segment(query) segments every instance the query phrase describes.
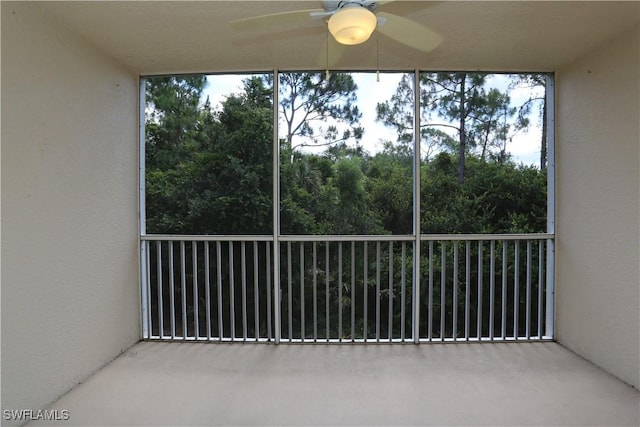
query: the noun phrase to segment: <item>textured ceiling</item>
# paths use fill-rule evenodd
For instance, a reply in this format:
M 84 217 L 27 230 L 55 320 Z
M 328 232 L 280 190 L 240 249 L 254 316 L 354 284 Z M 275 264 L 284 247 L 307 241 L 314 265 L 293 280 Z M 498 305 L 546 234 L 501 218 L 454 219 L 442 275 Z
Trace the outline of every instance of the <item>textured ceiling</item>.
M 326 23 L 319 19 L 279 28 L 265 27 L 244 31 L 234 30 L 229 23 L 234 20 L 270 13 L 323 7 L 321 1 L 237 1 L 183 1 L 151 2 L 146 1 L 70 2 L 45 2 L 37 4 L 45 13 L 136 72 L 142 74 L 156 74 L 186 72 L 216 72 L 278 69 L 285 70 L 321 69 L 327 66 L 327 36 Z M 328 43 L 329 67 L 333 69 L 372 70 L 378 68 L 384 70 L 410 69 L 512 71 L 551 71 L 615 37 L 638 23 L 640 19 L 640 2 L 529 2 L 393 1 L 382 6 L 386 12 L 397 14 L 428 26 L 443 36 L 443 43 L 428 54 L 404 46 L 381 35 L 374 34 L 364 45 L 347 47 L 339 46 L 332 40 Z

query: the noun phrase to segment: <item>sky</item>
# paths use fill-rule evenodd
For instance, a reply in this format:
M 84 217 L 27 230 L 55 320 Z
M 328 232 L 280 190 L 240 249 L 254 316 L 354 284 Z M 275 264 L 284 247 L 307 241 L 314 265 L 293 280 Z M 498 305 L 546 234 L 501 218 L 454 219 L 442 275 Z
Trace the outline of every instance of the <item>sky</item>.
M 353 73 L 354 80 L 358 87 L 357 104 L 362 114 L 361 124 L 364 128 L 364 133 L 361 144 L 370 154 L 374 154 L 382 149 L 382 141 L 387 140 L 396 141 L 395 131 L 376 121 L 376 105 L 391 98 L 403 73 L 379 73 L 379 82 L 376 73 Z M 542 131 L 538 113 L 534 108 L 531 118 L 531 125 L 526 132 L 522 131 L 514 136 L 512 140 L 507 146 L 507 150 L 512 154 L 515 161 L 530 165 L 539 165 L 539 146 Z M 242 92 L 242 81 L 249 75 L 240 75 L 229 74 L 225 75 L 208 75 L 208 83 L 203 94 L 203 98 L 208 97 L 214 110 L 220 108 L 220 104 L 228 95 Z M 536 93 L 527 88 L 517 88 L 509 91 L 511 101 L 514 106 L 520 105 L 532 96 L 543 96 L 543 90 L 539 88 Z M 495 87 L 502 91 L 507 91 L 508 83 L 508 78 L 503 75 L 493 74 L 487 81 L 487 87 Z

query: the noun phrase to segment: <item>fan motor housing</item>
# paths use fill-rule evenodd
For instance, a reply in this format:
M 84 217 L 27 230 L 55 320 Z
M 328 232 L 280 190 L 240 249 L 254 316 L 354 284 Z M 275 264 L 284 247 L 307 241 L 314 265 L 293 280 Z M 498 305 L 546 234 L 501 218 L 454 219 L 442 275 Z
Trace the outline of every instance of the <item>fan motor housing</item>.
M 323 0 L 323 6 L 326 12 L 333 12 L 340 9 L 345 6 L 349 4 L 357 4 L 373 12 L 377 9 L 378 5 L 378 1 L 356 0 Z

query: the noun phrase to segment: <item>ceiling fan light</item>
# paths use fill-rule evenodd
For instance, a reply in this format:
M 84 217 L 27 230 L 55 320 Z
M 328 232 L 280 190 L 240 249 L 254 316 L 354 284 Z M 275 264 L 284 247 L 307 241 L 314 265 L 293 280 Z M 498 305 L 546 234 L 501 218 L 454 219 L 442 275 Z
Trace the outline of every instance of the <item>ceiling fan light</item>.
M 328 27 L 330 32 L 339 44 L 352 45 L 360 44 L 369 39 L 377 24 L 377 20 L 374 14 L 364 7 L 358 5 L 350 7 L 344 7 L 331 16 L 328 22 Z

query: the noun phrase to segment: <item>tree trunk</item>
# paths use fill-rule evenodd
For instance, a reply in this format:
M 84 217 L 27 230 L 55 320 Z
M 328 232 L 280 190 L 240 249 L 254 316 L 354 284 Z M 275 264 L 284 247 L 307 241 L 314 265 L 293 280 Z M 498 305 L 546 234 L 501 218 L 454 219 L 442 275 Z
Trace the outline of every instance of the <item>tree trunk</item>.
M 548 100 L 546 95 L 545 95 L 543 107 L 542 118 L 542 131 L 540 151 L 540 170 L 542 171 L 546 170 L 547 164 L 547 104 Z
M 458 181 L 461 185 L 464 181 L 465 163 L 466 149 L 466 132 L 465 125 L 467 112 L 466 111 L 466 94 L 465 92 L 466 74 L 462 73 L 460 80 L 460 112 L 459 131 L 460 135 L 458 173 Z

